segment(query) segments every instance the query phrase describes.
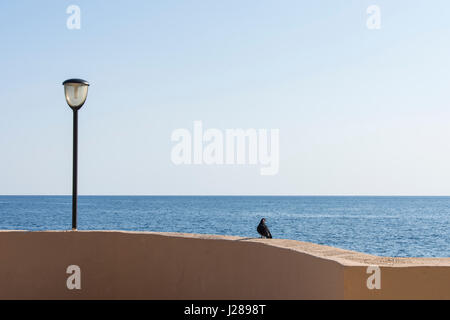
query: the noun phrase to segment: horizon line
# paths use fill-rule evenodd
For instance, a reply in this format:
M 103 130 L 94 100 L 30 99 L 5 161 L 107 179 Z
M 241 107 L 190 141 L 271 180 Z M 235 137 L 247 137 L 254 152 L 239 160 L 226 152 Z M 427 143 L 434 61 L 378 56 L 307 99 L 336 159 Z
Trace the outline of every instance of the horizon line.
M 290 194 L 259 194 L 255 195 L 249 194 L 210 194 L 212 195 L 204 194 L 77 194 L 82 197 L 96 196 L 100 197 L 102 196 L 121 197 L 125 196 L 130 197 L 195 197 L 450 197 L 450 195 L 396 195 L 368 194 L 309 194 L 302 195 Z M 72 196 L 72 194 L 0 194 L 0 197 L 7 196 Z

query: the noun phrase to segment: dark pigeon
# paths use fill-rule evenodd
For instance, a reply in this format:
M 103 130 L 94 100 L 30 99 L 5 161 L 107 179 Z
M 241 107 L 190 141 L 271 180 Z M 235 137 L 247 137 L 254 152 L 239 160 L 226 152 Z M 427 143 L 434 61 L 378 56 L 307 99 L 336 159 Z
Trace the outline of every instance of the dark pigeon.
M 269 229 L 265 223 L 265 218 L 262 218 L 258 226 L 257 227 L 257 231 L 262 237 L 267 238 L 272 238 L 272 236 L 269 230 Z

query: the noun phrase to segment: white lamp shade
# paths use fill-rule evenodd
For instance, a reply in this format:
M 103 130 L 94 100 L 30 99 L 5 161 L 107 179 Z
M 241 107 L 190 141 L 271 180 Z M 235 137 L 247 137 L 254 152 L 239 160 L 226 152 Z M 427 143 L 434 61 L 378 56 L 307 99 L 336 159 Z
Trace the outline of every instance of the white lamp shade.
M 63 83 L 64 85 L 65 97 L 68 104 L 71 108 L 76 109 L 81 108 L 85 102 L 87 97 L 89 84 L 86 81 L 78 79 L 70 79 L 72 80 L 67 80 Z

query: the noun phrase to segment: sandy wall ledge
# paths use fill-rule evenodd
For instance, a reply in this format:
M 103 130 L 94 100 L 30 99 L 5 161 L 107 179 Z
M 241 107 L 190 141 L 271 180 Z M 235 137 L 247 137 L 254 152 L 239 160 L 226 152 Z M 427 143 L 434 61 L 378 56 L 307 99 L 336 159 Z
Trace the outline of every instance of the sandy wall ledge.
M 52 231 L 38 232 L 16 231 L 0 231 L 0 299 L 450 299 L 450 258 L 385 258 L 300 241 L 277 239 L 261 239 L 224 236 L 167 233 L 108 231 Z M 73 264 L 80 268 L 80 289 L 69 289 L 66 282 L 75 283 L 73 271 L 67 272 L 67 268 Z

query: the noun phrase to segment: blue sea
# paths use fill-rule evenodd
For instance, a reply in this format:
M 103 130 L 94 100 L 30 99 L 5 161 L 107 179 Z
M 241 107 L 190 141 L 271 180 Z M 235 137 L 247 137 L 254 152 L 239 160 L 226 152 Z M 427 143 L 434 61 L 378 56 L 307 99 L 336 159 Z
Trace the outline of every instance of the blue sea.
M 450 257 L 450 197 L 433 197 L 307 196 L 80 196 L 78 208 L 78 230 L 123 230 L 234 235 L 246 237 L 260 237 L 256 232 L 256 227 L 262 217 L 265 217 L 274 238 L 292 239 L 311 242 L 383 256 L 412 257 Z M 43 230 L 71 230 L 71 196 L 0 196 L 0 229 Z

